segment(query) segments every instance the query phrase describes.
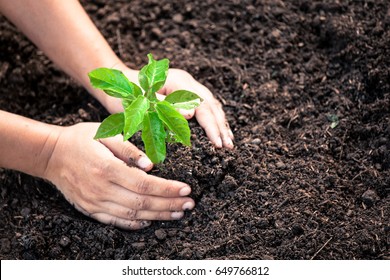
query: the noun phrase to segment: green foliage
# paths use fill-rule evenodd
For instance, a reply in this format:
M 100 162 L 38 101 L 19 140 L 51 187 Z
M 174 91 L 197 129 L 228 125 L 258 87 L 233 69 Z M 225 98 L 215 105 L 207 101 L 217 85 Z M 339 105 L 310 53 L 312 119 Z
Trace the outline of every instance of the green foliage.
M 141 86 L 146 93 L 151 95 L 153 94 L 163 87 L 164 84 L 168 75 L 169 61 L 168 59 L 163 59 L 158 61 L 154 60 L 152 54 L 148 54 L 149 63 L 142 68 L 139 73 L 139 82 Z
M 158 116 L 157 112 L 149 111 L 145 116 L 143 124 L 142 135 L 142 139 L 144 143 L 146 153 L 151 160 L 155 163 L 158 163 L 164 161 L 166 154 L 166 146 L 165 142 L 166 134 L 163 123 Z
M 184 109 L 189 110 L 198 107 L 202 101 L 200 97 L 194 93 L 186 90 L 177 90 L 166 97 L 164 101 L 159 101 L 156 97 L 156 92 L 163 87 L 168 75 L 169 63 L 169 59 L 154 60 L 152 55 L 148 54 L 149 62 L 140 71 L 138 75 L 140 87 L 134 83 L 130 82 L 124 74 L 117 70 L 105 68 L 98 68 L 89 73 L 90 81 L 93 87 L 103 90 L 107 94 L 113 97 L 121 98 L 124 112 L 111 115 L 104 120 L 99 127 L 94 139 L 111 137 L 123 133 L 124 142 L 134 135 L 138 130 L 142 130 L 142 139 L 145 146 L 146 153 L 153 163 L 159 163 L 163 162 L 166 156 L 166 142 L 172 142 L 181 143 L 190 147 L 190 131 L 187 120 L 176 109 Z
M 99 127 L 95 136 L 94 139 L 105 138 L 111 137 L 116 135 L 122 133 L 124 125 L 124 113 L 119 113 L 111 115 L 104 120 Z
M 165 101 L 161 101 L 156 104 L 155 108 L 157 112 L 158 116 L 173 135 L 175 140 L 187 146 L 190 146 L 190 130 L 188 126 L 187 120 L 178 112 L 176 110 L 169 102 Z
M 150 103 L 148 99 L 144 96 L 140 96 L 136 99 L 125 108 L 124 109 L 124 116 L 125 116 L 123 132 L 124 134 L 124 140 L 128 140 L 135 132 L 137 132 L 139 125 L 143 122 L 145 114 L 150 107 Z
M 125 75 L 121 71 L 113 69 L 104 68 L 100 68 L 88 73 L 90 81 L 93 87 L 104 90 L 108 95 L 119 98 L 126 98 L 133 99 L 138 96 L 143 94 L 139 87 L 135 84 L 129 81 Z
M 177 90 L 168 95 L 164 100 L 172 104 L 174 108 L 188 110 L 193 109 L 199 106 L 201 102 L 201 100 L 197 95 L 192 92 L 185 90 Z

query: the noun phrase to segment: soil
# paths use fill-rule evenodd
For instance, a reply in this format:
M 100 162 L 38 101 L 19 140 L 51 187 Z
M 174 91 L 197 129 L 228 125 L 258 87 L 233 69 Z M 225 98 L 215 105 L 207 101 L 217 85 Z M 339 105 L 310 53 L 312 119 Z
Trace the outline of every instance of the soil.
M 75 210 L 52 185 L 42 180 L 10 170 L 0 170 L 0 259 L 389 259 L 390 219 L 390 1 L 310 1 L 306 0 L 292 1 L 264 0 L 259 1 L 185 0 L 81 1 L 88 13 L 116 52 L 129 66 L 137 69 L 146 62 L 146 54 L 151 52 L 158 58 L 169 57 L 172 67 L 185 69 L 209 88 L 222 103 L 235 135 L 236 148 L 232 151 L 214 149 L 196 121 L 191 119 L 192 149 L 170 144 L 166 163 L 151 172 L 155 175 L 184 181 L 192 185 L 196 208 L 179 221 L 155 222 L 145 230 L 129 232 L 95 222 Z M 5 19 L 0 19 L 0 108 L 45 122 L 64 126 L 85 121 L 101 121 L 108 113 L 77 84 L 54 65 Z M 131 140 L 142 149 L 141 138 L 137 135 Z

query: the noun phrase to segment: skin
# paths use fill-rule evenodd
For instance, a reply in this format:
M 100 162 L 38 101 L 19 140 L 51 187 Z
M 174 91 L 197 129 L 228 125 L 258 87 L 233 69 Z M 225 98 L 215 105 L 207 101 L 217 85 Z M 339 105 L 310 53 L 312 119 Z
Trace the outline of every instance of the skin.
M 160 178 L 146 173 L 152 169 L 153 165 L 146 155 L 129 142 L 123 142 L 120 136 L 98 140 L 92 140 L 100 123 L 82 123 L 67 127 L 56 126 L 42 123 L 0 110 L 0 167 L 17 170 L 52 182 L 63 194 L 67 200 L 83 213 L 105 224 L 111 224 L 127 230 L 138 229 L 148 226 L 152 220 L 172 220 L 182 218 L 185 210 L 191 210 L 196 205 L 190 197 L 191 187 L 182 182 Z M 87 15 L 77 0 L 0 0 L 0 12 L 12 22 L 55 63 L 97 98 L 108 111 L 113 113 L 123 110 L 119 100 L 91 87 L 87 73 L 98 67 L 116 68 L 124 72 L 133 82 L 137 82 L 138 71 L 129 68 L 118 58 Z M 170 68 L 167 81 L 160 93 L 162 97 L 177 89 L 187 89 L 195 92 L 205 100 L 196 110 L 181 112 L 187 119 L 195 116 L 200 125 L 204 128 L 211 142 L 218 148 L 233 148 L 233 135 L 228 125 L 221 105 L 207 88 L 200 84 L 186 71 Z M 129 160 L 135 163 L 138 168 L 128 166 Z

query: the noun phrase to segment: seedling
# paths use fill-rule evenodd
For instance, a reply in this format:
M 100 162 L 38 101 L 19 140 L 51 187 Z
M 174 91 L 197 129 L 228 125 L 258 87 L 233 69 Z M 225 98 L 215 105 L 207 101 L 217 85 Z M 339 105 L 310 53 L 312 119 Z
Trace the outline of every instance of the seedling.
M 198 107 L 203 100 L 196 94 L 190 91 L 184 90 L 178 90 L 171 93 L 162 101 L 157 99 L 156 92 L 162 88 L 166 80 L 169 67 L 169 59 L 154 60 L 152 54 L 148 54 L 149 62 L 140 71 L 138 76 L 140 87 L 134 83 L 128 80 L 126 76 L 120 71 L 106 68 L 99 68 L 92 71 L 88 74 L 93 87 L 102 90 L 107 94 L 113 97 L 120 98 L 125 112 L 113 114 L 107 117 L 101 124 L 98 129 L 94 138 L 97 139 L 111 137 L 123 133 L 123 140 L 126 141 L 138 131 L 142 130 L 142 140 L 144 144 L 146 153 L 153 163 L 159 163 L 163 162 L 166 156 L 166 142 L 172 142 L 181 143 L 187 146 L 191 146 L 190 139 L 190 131 L 187 120 L 176 110 L 183 109 L 189 110 Z
M 333 114 L 327 116 L 329 122 L 331 122 L 330 127 L 333 129 L 337 127 L 339 123 L 339 119 L 337 115 Z

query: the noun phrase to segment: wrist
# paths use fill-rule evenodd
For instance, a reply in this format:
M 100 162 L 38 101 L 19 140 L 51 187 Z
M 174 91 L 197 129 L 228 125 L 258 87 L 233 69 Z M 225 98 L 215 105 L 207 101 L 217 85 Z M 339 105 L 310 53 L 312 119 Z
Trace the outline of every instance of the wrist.
M 36 167 L 37 167 L 32 173 L 31 171 L 31 175 L 46 179 L 48 179 L 48 175 L 49 165 L 52 158 L 52 156 L 56 148 L 61 132 L 65 128 L 58 126 L 50 125 L 50 130 L 47 134 L 47 136 L 42 146 L 42 147 L 41 151 L 39 155 L 36 159 Z
M 138 83 L 138 75 L 139 71 L 137 70 L 132 69 L 127 66 L 123 63 L 121 63 L 116 66 L 115 66 L 111 68 L 116 69 L 122 72 L 131 82 Z
M 56 144 L 59 135 L 62 128 L 61 127 L 43 123 L 4 111 L 0 111 L 0 129 L 1 133 L 0 142 L 0 167 L 16 170 L 38 177 L 44 177 L 45 170 Z

